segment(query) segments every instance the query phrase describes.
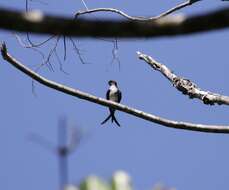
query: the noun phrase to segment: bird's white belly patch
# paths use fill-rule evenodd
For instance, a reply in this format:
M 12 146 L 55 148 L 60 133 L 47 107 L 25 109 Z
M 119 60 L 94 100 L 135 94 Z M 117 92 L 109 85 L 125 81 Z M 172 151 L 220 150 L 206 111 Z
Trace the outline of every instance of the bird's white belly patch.
M 117 93 L 110 93 L 110 99 L 111 101 L 118 102 L 118 98 Z

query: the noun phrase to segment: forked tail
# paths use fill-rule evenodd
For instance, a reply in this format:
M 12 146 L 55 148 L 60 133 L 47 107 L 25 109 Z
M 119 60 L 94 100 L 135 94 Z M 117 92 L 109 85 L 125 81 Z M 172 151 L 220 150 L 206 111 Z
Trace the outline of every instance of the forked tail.
M 111 109 L 110 108 L 110 113 L 106 119 L 102 122 L 101 123 L 102 126 L 105 122 L 106 123 L 111 117 L 111 121 L 113 124 L 113 120 L 119 127 L 121 126 L 115 117 L 114 112 L 115 114 L 115 110 Z

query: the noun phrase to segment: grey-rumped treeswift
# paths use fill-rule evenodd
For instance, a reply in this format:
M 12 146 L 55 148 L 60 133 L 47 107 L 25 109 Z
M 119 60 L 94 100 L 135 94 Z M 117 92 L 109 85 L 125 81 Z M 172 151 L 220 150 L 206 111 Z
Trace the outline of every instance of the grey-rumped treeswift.
M 107 83 L 109 84 L 109 88 L 106 94 L 106 99 L 112 101 L 119 103 L 120 103 L 122 96 L 122 94 L 118 87 L 117 82 L 113 80 L 111 80 Z M 101 124 L 102 124 L 106 123 L 111 117 L 111 121 L 112 123 L 115 122 L 120 128 L 120 125 L 116 118 L 115 117 L 115 109 L 111 108 L 109 108 L 110 114 L 108 116 Z

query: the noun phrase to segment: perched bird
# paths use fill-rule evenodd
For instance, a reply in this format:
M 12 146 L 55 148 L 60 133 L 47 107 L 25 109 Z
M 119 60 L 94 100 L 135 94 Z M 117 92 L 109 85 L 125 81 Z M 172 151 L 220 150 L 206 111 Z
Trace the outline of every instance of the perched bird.
M 107 83 L 109 84 L 109 88 L 106 94 L 106 99 L 112 101 L 119 103 L 121 100 L 122 96 L 121 92 L 118 87 L 117 84 L 117 82 L 113 80 L 111 80 Z M 111 108 L 109 108 L 110 114 L 108 116 L 101 124 L 102 124 L 106 123 L 111 117 L 111 121 L 113 124 L 113 120 L 120 128 L 120 125 L 116 118 L 115 117 L 115 109 Z

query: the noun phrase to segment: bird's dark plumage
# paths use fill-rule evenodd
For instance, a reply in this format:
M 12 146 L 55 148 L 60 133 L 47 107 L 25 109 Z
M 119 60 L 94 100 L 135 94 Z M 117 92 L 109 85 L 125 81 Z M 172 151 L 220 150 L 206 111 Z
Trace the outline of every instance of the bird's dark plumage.
M 108 83 L 110 87 L 106 94 L 106 99 L 109 100 L 119 103 L 120 102 L 122 98 L 122 94 L 120 90 L 118 89 L 117 82 L 112 80 L 111 79 Z M 115 117 L 115 109 L 111 108 L 109 108 L 110 114 L 108 116 L 101 124 L 102 124 L 106 123 L 111 117 L 111 121 L 113 124 L 113 120 L 120 128 L 120 125 L 116 118 Z

